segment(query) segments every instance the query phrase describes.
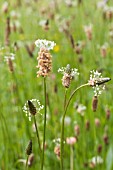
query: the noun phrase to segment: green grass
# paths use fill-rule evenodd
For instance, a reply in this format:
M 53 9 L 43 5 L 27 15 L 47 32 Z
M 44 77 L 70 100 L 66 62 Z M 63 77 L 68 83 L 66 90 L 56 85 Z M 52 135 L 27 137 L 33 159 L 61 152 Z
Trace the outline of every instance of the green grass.
M 43 85 L 43 77 L 36 78 L 37 66 L 38 47 L 33 50 L 33 57 L 30 57 L 25 48 L 25 44 L 30 44 L 34 43 L 36 39 L 45 39 L 55 41 L 59 49 L 57 52 L 55 50 L 51 51 L 53 64 L 52 72 L 55 76 L 54 81 L 51 76 L 47 78 L 47 91 L 49 98 L 50 105 L 47 108 L 47 113 L 48 117 L 47 121 L 46 138 L 47 147 L 45 151 L 45 163 L 44 168 L 45 170 L 60 169 L 60 162 L 54 152 L 55 145 L 52 140 L 60 137 L 61 125 L 61 118 L 63 114 L 63 104 L 65 88 L 62 85 L 62 75 L 57 72 L 58 68 L 64 67 L 68 64 L 70 64 L 72 68 L 78 68 L 80 75 L 77 80 L 73 80 L 67 94 L 68 97 L 73 90 L 82 84 L 87 83 L 90 74 L 90 70 L 102 70 L 103 77 L 110 77 L 111 81 L 106 85 L 106 89 L 99 98 L 98 108 L 96 112 L 94 113 L 91 108 L 92 104 L 93 92 L 92 88 L 86 87 L 77 92 L 70 104 L 68 109 L 67 116 L 69 116 L 72 124 L 65 126 L 65 137 L 75 136 L 74 127 L 76 123 L 80 126 L 80 134 L 77 142 L 74 146 L 74 170 L 81 170 L 85 169 L 90 170 L 89 161 L 93 156 L 100 155 L 103 159 L 103 163 L 93 168 L 96 170 L 113 170 L 113 114 L 113 94 L 112 90 L 113 68 L 113 44 L 112 40 L 109 36 L 109 28 L 113 26 L 113 17 L 111 21 L 103 19 L 103 14 L 102 9 L 98 9 L 96 6 L 97 0 L 92 1 L 90 0 L 84 0 L 82 4 L 72 7 L 67 7 L 64 0 L 57 0 L 58 10 L 55 10 L 51 5 L 53 1 L 49 1 L 45 0 L 36 2 L 31 0 L 28 5 L 25 0 L 21 2 L 21 6 L 17 6 L 17 1 L 11 0 L 9 3 L 9 9 L 7 14 L 5 14 L 0 10 L 0 170 L 24 170 L 25 166 L 21 163 L 17 163 L 19 159 L 26 159 L 27 158 L 25 150 L 29 140 L 32 139 L 33 143 L 33 151 L 35 158 L 33 164 L 29 169 L 33 170 L 40 169 L 40 162 L 38 150 L 37 139 L 32 127 L 33 121 L 29 122 L 29 121 L 22 109 L 26 101 L 33 98 L 39 99 L 42 104 L 44 104 Z M 18 32 L 11 32 L 10 39 L 10 46 L 6 48 L 4 41 L 5 36 L 6 20 L 7 16 L 10 16 L 11 22 L 12 24 L 15 20 L 10 14 L 13 10 L 21 16 L 17 19 L 20 23 L 23 33 Z M 64 32 L 60 32 L 59 29 L 62 20 L 69 20 L 69 30 L 74 38 L 75 42 L 81 41 L 85 41 L 85 47 L 80 55 L 76 54 L 72 48 L 69 39 Z M 10 72 L 7 63 L 3 61 L 7 53 L 15 53 L 15 60 L 13 61 L 14 69 L 13 73 Z M 70 146 L 65 143 L 64 166 L 65 170 L 70 170 Z M 93 37 L 91 41 L 88 40 L 84 32 L 83 26 L 91 23 L 93 26 Z M 41 142 L 43 138 L 43 117 L 38 113 L 36 117 L 39 130 Z M 86 106 L 86 110 L 83 117 L 78 113 L 74 107 L 74 102 L 78 102 Z M 100 50 L 98 49 L 98 45 L 102 46 L 106 41 L 108 44 L 107 55 L 104 59 L 100 54 Z M 50 29 L 46 31 L 38 24 L 40 20 L 47 19 L 49 18 Z M 105 133 L 108 135 L 109 141 L 108 145 L 104 144 L 103 136 Z M 109 120 L 106 119 L 106 108 L 110 109 L 111 114 Z M 94 118 L 99 118 L 100 122 L 100 126 L 96 127 L 94 123 Z M 86 131 L 85 126 L 87 119 L 90 123 L 90 129 Z M 96 153 L 98 145 L 102 145 L 102 149 L 101 153 Z M 20 50 L 15 51 L 14 45 L 16 41 Z M 43 16 L 40 11 L 44 8 L 47 12 Z M 54 13 L 54 19 L 50 19 L 49 17 L 50 13 Z M 1 10 L 4 1 L 0 0 L 0 6 Z M 113 6 L 112 0 L 109 0 L 108 5 Z M 79 57 L 82 57 L 83 63 L 79 62 Z M 56 85 L 58 90 L 55 94 L 54 89 Z M 57 20 L 58 16 L 62 19 Z M 85 162 L 88 166 L 84 166 Z M 95 131 L 96 133 L 96 140 L 95 137 Z

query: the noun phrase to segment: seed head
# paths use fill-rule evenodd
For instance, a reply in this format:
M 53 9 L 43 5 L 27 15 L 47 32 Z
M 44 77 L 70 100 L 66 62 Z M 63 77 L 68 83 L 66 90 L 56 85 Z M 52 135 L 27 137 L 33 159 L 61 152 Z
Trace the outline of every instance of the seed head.
M 109 120 L 110 118 L 111 113 L 110 109 L 106 109 L 106 119 Z
M 31 121 L 31 117 L 36 115 L 36 113 L 40 113 L 40 109 L 41 111 L 44 107 L 45 106 L 41 105 L 39 100 L 35 99 L 30 99 L 32 100 L 28 100 L 25 104 L 23 108 L 23 110 L 26 114 L 27 117 L 28 115 L 29 121 Z
M 90 40 L 92 40 L 92 24 L 84 26 L 84 31 L 86 35 L 86 37 Z
M 85 126 L 86 130 L 89 130 L 90 128 L 90 121 L 88 120 L 86 120 Z
M 38 64 L 37 68 L 39 68 L 39 71 L 37 73 L 37 77 L 41 76 L 45 77 L 48 76 L 52 69 L 52 57 L 47 49 L 43 48 L 41 48 L 38 54 L 37 61 L 38 59 Z
M 6 25 L 5 34 L 5 45 L 8 46 L 10 45 L 10 35 L 11 31 L 10 26 L 10 18 L 8 17 L 6 21 Z
M 52 67 L 52 56 L 50 54 L 49 50 L 53 49 L 56 44 L 55 45 L 54 41 L 41 40 L 39 39 L 35 41 L 35 44 L 40 50 L 38 54 L 37 61 L 38 59 L 38 63 L 37 68 L 39 68 L 39 71 L 37 73 L 37 77 L 41 76 L 45 77 L 48 76 L 51 71 Z
M 4 61 L 6 61 L 8 65 L 10 72 L 14 72 L 14 68 L 13 61 L 15 59 L 15 55 L 12 53 L 10 53 L 5 56 L 4 57 Z
M 59 160 L 60 158 L 60 145 L 57 145 L 56 147 L 55 145 L 54 152 Z
M 30 110 L 31 115 L 36 115 L 36 108 L 30 100 L 28 100 L 29 112 Z
M 101 75 L 102 74 L 97 71 L 93 71 L 95 70 L 91 71 L 90 78 L 90 80 L 88 82 L 89 85 L 92 86 L 93 90 L 94 88 L 94 96 L 98 96 L 103 92 L 101 91 L 105 90 L 105 85 L 104 84 L 109 81 L 112 80 L 108 77 L 103 78 Z
M 75 76 L 75 75 L 79 75 L 78 71 L 79 70 L 75 68 L 73 69 L 72 67 L 72 70 L 69 64 L 65 67 L 60 68 L 59 67 L 58 72 L 61 72 L 63 75 L 62 81 L 62 85 L 66 88 L 69 88 L 71 81 Z
M 26 154 L 29 155 L 32 153 L 32 140 L 30 140 L 26 149 Z
M 98 103 L 98 97 L 96 96 L 94 96 L 92 102 L 92 109 L 94 113 L 97 109 Z

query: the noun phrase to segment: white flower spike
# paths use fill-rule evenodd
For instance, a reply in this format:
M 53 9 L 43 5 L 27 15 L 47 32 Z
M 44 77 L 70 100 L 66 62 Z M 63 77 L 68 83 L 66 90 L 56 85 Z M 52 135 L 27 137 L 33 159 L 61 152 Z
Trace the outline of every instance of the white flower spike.
M 101 91 L 105 90 L 105 85 L 103 84 L 111 80 L 109 77 L 103 78 L 101 74 L 102 73 L 100 73 L 97 71 L 93 71 L 95 70 L 91 71 L 89 72 L 91 72 L 90 76 L 90 80 L 88 80 L 89 85 L 92 86 L 93 90 L 94 88 L 94 96 L 98 96 L 103 92 Z

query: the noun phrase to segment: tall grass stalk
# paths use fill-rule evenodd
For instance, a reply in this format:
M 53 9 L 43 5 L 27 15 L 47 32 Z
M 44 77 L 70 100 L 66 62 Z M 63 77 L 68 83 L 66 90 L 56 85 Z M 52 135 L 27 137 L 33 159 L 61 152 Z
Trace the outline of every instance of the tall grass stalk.
M 41 147 L 39 134 L 36 122 L 36 118 L 34 114 L 33 118 L 34 116 L 34 121 L 36 132 L 38 143 L 39 147 L 40 157 L 41 159 Z
M 66 104 L 63 115 L 61 125 L 61 143 L 60 148 L 61 146 L 61 152 L 60 165 L 61 170 L 63 170 L 64 169 L 63 164 L 64 149 L 64 124 L 65 118 L 67 111 L 69 105 L 71 100 L 76 92 L 83 87 L 88 86 L 89 86 L 89 83 L 85 84 L 84 84 L 75 89 L 71 95 L 70 95 L 69 99 Z
M 45 76 L 43 80 L 44 88 L 44 125 L 43 138 L 43 142 L 42 155 L 41 166 L 41 170 L 43 170 L 44 162 L 44 156 L 45 144 L 46 130 L 46 113 L 47 109 L 46 96 L 46 80 Z

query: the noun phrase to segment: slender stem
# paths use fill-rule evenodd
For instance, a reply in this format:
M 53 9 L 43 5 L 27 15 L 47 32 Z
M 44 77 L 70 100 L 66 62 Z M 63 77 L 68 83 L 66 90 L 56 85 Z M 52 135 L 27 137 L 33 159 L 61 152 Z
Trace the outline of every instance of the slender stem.
M 70 145 L 70 170 L 74 170 L 74 149 L 72 145 Z
M 36 118 L 37 117 L 33 116 L 34 117 L 34 121 L 36 132 L 37 137 L 38 141 L 39 148 L 40 154 L 40 159 L 41 157 L 41 147 L 39 134 L 38 129 L 36 122 Z
M 29 155 L 27 156 L 26 165 L 26 170 L 28 170 L 28 161 Z
M 84 84 L 75 89 L 71 95 L 69 99 L 65 108 L 64 117 L 65 117 L 67 110 L 68 107 L 72 98 L 76 92 L 77 91 L 83 87 L 88 86 L 89 86 L 89 83 L 85 84 Z
M 64 116 L 62 119 L 61 133 L 61 140 L 62 138 L 61 147 L 61 153 L 63 153 L 63 148 L 64 150 L 63 144 L 64 138 L 63 133 L 64 135 Z M 65 110 L 67 98 L 67 89 L 65 89 L 64 103 L 64 112 Z M 61 165 L 61 169 L 63 169 L 63 156 L 61 156 L 61 163 L 60 161 Z
M 67 87 L 65 90 L 64 103 L 64 111 L 65 109 L 66 104 L 67 92 Z
M 46 79 L 44 76 L 44 95 L 45 99 L 43 100 L 45 100 L 44 105 L 44 126 L 43 139 L 43 145 L 42 156 L 41 169 L 42 170 L 43 170 L 44 162 L 44 156 L 45 142 L 46 128 L 46 111 L 47 107 L 46 98 Z
M 63 156 L 64 152 L 64 122 L 65 116 L 62 117 L 61 131 L 61 142 L 60 149 L 61 153 L 60 156 L 61 154 L 60 161 L 61 170 L 63 170 L 63 158 L 64 154 Z M 65 113 L 65 112 L 64 111 L 64 113 Z
M 94 138 L 94 148 L 95 160 L 97 166 L 97 139 L 96 132 L 95 119 L 94 112 L 93 115 L 93 124 L 94 130 L 93 128 Z M 98 165 L 97 168 L 98 170 Z
M 68 100 L 66 105 L 65 108 L 64 113 L 62 118 L 61 127 L 61 147 L 60 145 L 61 149 L 61 155 L 60 162 L 61 170 L 63 170 L 63 163 L 64 149 L 64 124 L 65 116 L 67 112 L 67 110 L 71 100 L 76 92 L 77 91 L 83 87 L 88 86 L 89 86 L 89 83 L 85 84 L 84 84 L 75 89 L 71 95 L 70 94 L 69 100 Z

